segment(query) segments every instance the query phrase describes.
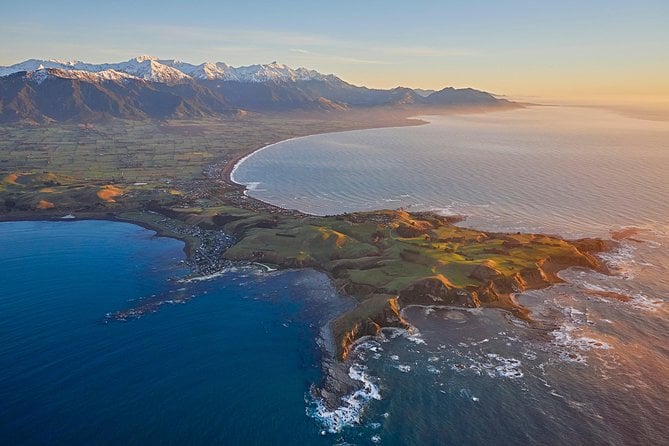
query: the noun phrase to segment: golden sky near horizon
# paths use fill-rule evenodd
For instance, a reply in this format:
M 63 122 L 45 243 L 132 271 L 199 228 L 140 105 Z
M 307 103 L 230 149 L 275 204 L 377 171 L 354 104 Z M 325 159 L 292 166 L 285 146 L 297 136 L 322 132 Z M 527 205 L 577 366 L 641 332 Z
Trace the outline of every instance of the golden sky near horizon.
M 338 76 L 351 83 L 379 88 L 402 86 L 416 88 L 471 87 L 514 98 L 560 98 L 564 100 L 632 101 L 653 104 L 668 102 L 669 91 L 669 0 L 603 0 L 546 2 L 533 0 L 476 0 L 415 0 L 410 3 L 394 0 L 311 2 L 305 0 L 240 2 L 233 3 L 205 0 L 184 8 L 182 3 L 170 0 L 140 2 L 121 0 L 106 5 L 101 15 L 99 5 L 81 0 L 72 0 L 64 4 L 36 0 L 3 5 L 3 25 L 0 29 L 0 65 L 10 65 L 30 58 L 43 59 L 81 60 L 92 63 L 124 61 L 142 54 L 194 63 L 221 61 L 236 66 L 275 61 L 294 67 L 302 66 Z

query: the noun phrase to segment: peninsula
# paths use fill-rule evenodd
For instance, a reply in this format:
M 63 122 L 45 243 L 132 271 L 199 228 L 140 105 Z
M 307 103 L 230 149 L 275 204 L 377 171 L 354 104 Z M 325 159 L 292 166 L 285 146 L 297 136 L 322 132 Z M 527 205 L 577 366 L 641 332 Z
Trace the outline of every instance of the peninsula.
M 530 319 L 528 312 L 513 299 L 513 293 L 545 287 L 560 281 L 557 272 L 575 266 L 599 269 L 605 268 L 593 254 L 608 248 L 604 241 L 592 239 L 569 241 L 541 234 L 507 234 L 478 231 L 454 225 L 462 219 L 427 213 L 411 213 L 401 210 L 385 210 L 320 217 L 280 208 L 245 196 L 243 187 L 231 182 L 229 176 L 233 164 L 250 150 L 228 153 L 226 159 L 207 167 L 204 178 L 171 183 L 160 179 L 140 182 L 85 180 L 53 172 L 12 172 L 4 176 L 0 188 L 0 202 L 5 205 L 0 220 L 76 218 L 109 219 L 133 222 L 156 230 L 159 234 L 184 240 L 195 275 L 211 274 L 234 262 L 270 264 L 280 268 L 313 268 L 327 273 L 341 292 L 355 297 L 359 305 L 331 322 L 334 355 L 344 361 L 356 339 L 376 333 L 384 327 L 409 327 L 399 311 L 410 305 L 446 305 L 502 308 L 523 319 Z M 118 317 L 123 319 L 157 309 L 155 302 L 148 301 L 131 310 L 119 312 Z

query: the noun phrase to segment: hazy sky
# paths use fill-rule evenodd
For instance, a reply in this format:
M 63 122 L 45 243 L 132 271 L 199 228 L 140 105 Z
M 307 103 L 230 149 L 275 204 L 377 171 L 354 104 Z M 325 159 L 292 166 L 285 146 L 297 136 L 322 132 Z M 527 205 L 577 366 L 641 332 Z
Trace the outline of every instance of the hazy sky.
M 116 0 L 102 3 L 80 0 L 1 2 L 0 9 L 0 65 L 9 65 L 30 58 L 76 59 L 92 62 L 122 61 L 143 54 L 192 62 L 222 61 L 236 66 L 274 61 L 336 74 L 349 82 L 375 87 L 403 86 L 429 88 L 470 86 L 512 96 L 575 97 L 581 95 L 645 95 L 649 100 L 669 95 L 669 0 L 536 0 L 478 1 L 474 0 L 410 1 L 377 0 L 285 1 L 235 1 L 217 0 L 197 2 Z

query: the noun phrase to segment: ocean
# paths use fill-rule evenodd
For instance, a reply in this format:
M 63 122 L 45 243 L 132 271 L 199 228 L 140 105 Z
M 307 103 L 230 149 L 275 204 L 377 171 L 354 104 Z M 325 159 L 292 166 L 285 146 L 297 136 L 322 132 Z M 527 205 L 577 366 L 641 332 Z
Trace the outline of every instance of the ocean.
M 325 276 L 308 270 L 263 275 L 253 269 L 234 270 L 215 280 L 185 284 L 173 280 L 185 276 L 183 242 L 155 236 L 154 232 L 130 224 L 101 221 L 0 223 L 0 269 L 3 279 L 0 300 L 0 443 L 4 445 L 61 445 L 276 444 L 332 444 L 331 440 L 320 435 L 321 423 L 305 415 L 305 399 L 312 384 L 320 378 L 320 351 L 315 341 L 323 317 L 333 316 L 351 301 L 336 295 Z M 124 322 L 106 322 L 106 313 L 132 307 L 140 299 L 155 295 L 180 296 L 185 294 L 197 296 L 186 304 L 164 305 L 157 313 Z
M 669 122 L 634 119 L 601 109 L 566 107 L 534 107 L 493 113 L 424 117 L 430 125 L 387 129 L 377 129 L 308 136 L 274 144 L 249 156 L 233 173 L 234 181 L 248 186 L 250 196 L 281 206 L 320 215 L 385 208 L 434 211 L 466 215 L 470 226 L 482 228 L 556 232 L 568 235 L 591 234 L 606 235 L 615 226 L 642 225 L 666 227 L 669 210 L 666 200 L 669 182 L 666 169 L 669 164 Z
M 184 283 L 183 244 L 133 225 L 101 221 L 0 223 L 0 269 L 4 277 L 0 303 L 0 436 L 3 444 L 289 444 L 478 445 L 482 444 L 587 445 L 664 444 L 669 435 L 666 419 L 669 405 L 669 253 L 669 205 L 669 129 L 666 122 L 643 121 L 596 109 L 542 107 L 480 115 L 428 117 L 428 126 L 335 133 L 301 138 L 273 145 L 246 158 L 233 173 L 236 181 L 250 185 L 249 194 L 271 203 L 319 214 L 397 207 L 468 215 L 463 224 L 490 230 L 549 232 L 567 237 L 610 236 L 616 231 L 633 228 L 617 249 L 603 256 L 613 276 L 575 268 L 561 274 L 566 283 L 517 296 L 531 310 L 536 323 L 529 325 L 500 310 L 408 307 L 403 313 L 417 329 L 411 333 L 394 330 L 360 341 L 349 364 L 350 375 L 360 380 L 363 388 L 329 413 L 308 392 L 321 379 L 318 331 L 329 318 L 353 304 L 337 293 L 324 275 L 308 270 L 265 273 L 254 269 L 233 269 L 210 281 Z M 184 304 L 163 305 L 158 312 L 124 322 L 107 322 L 106 314 L 134 306 L 138 300 L 153 296 L 196 296 Z
M 234 180 L 247 186 L 249 195 L 274 204 L 320 215 L 388 208 L 466 215 L 463 225 L 493 231 L 544 232 L 570 238 L 619 236 L 628 231 L 618 248 L 601 256 L 613 272 L 611 276 L 574 268 L 561 274 L 566 283 L 517 296 L 531 310 L 536 323 L 528 325 L 499 310 L 466 310 L 454 308 L 408 308 L 403 313 L 420 332 L 414 336 L 398 336 L 395 331 L 359 344 L 351 371 L 367 383 L 365 410 L 344 439 L 353 443 L 412 444 L 665 444 L 669 429 L 662 420 L 669 415 L 669 250 L 669 122 L 637 119 L 597 108 L 532 107 L 495 113 L 423 117 L 431 124 L 418 127 L 366 130 L 305 137 L 272 145 L 247 157 L 234 171 Z M 352 421 L 345 410 L 319 414 L 331 431 L 339 431 L 340 419 Z

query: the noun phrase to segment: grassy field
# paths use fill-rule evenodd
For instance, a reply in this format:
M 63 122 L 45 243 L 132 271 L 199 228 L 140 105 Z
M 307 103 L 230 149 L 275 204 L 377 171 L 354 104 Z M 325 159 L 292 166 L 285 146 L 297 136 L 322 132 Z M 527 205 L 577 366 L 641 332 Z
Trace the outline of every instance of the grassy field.
M 361 336 L 373 334 L 382 326 L 407 326 L 398 312 L 402 307 L 415 304 L 426 305 L 490 306 L 507 309 L 522 317 L 527 317 L 527 312 L 512 299 L 511 293 L 548 286 L 560 280 L 555 273 L 569 266 L 598 267 L 598 262 L 588 251 L 604 249 L 602 245 L 592 241 L 567 241 L 539 234 L 508 234 L 488 233 L 454 226 L 452 219 L 429 214 L 412 214 L 401 211 L 380 211 L 329 217 L 307 217 L 297 218 L 280 215 L 260 214 L 249 215 L 226 211 L 229 221 L 219 220 L 225 229 L 239 233 L 241 239 L 223 254 L 228 259 L 273 263 L 285 267 L 311 267 L 325 271 L 332 277 L 339 289 L 356 297 L 361 305 L 334 321 L 332 325 L 338 354 L 345 357 L 350 343 Z M 205 212 L 191 218 L 217 221 Z
M 174 181 L 201 178 L 204 168 L 214 162 L 224 161 L 239 153 L 292 137 L 320 133 L 388 125 L 400 125 L 403 115 L 381 113 L 315 114 L 311 117 L 294 115 L 268 116 L 254 115 L 236 119 L 185 121 L 131 121 L 117 120 L 101 123 L 77 124 L 48 124 L 36 126 L 0 126 L 0 175 L 15 172 L 52 172 L 72 176 L 82 180 L 128 182 L 148 182 L 169 179 Z
M 577 258 L 582 255 L 572 243 L 548 236 L 531 234 L 493 234 L 454 226 L 450 220 L 435 216 L 410 214 L 402 211 L 385 211 L 381 212 L 353 214 L 351 220 L 347 216 L 294 218 L 256 215 L 248 217 L 238 213 L 239 218 L 223 226 L 232 231 L 242 231 L 244 235 L 238 243 L 226 252 L 227 258 L 263 261 L 285 265 L 315 267 L 330 272 L 335 279 L 343 279 L 355 285 L 367 285 L 373 293 L 397 294 L 408 285 L 423 278 L 442 275 L 456 288 L 481 287 L 492 278 L 512 277 L 525 271 L 535 270 L 539 261 L 554 258 Z

